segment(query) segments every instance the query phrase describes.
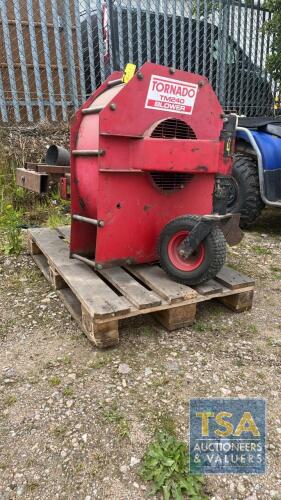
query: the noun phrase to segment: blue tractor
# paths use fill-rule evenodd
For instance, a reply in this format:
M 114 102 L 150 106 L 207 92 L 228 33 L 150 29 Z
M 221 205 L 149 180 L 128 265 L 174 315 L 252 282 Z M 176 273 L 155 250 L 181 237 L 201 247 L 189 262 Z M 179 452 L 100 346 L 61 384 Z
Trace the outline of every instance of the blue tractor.
M 281 207 L 281 116 L 276 117 L 262 118 L 255 118 L 239 117 L 236 138 L 236 153 L 233 166 L 228 207 L 228 212 L 238 212 L 241 214 L 240 221 L 241 228 L 248 228 L 260 214 L 264 206 Z

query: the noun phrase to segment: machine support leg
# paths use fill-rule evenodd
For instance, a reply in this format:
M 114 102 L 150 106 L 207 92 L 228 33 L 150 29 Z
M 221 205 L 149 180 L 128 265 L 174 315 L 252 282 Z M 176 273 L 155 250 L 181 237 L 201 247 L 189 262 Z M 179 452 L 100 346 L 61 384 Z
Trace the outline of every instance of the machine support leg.
M 100 323 L 95 322 L 93 318 L 89 314 L 87 310 L 82 306 L 82 326 L 84 331 L 89 339 L 94 342 L 97 347 L 102 348 L 113 346 L 117 345 L 119 343 L 118 320 L 111 320 Z
M 248 310 L 250 310 L 252 307 L 254 291 L 250 289 L 250 291 L 241 292 L 237 294 L 219 298 L 219 301 L 235 312 L 242 312 Z
M 196 303 L 192 304 L 181 306 L 159 311 L 154 313 L 155 318 L 169 331 L 170 331 L 187 326 L 191 325 L 195 322 L 196 308 Z

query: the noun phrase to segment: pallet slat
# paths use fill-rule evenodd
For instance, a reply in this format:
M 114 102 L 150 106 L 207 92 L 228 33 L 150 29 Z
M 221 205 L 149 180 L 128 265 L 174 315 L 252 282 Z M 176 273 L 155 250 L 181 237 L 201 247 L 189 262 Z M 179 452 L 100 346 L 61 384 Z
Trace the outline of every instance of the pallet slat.
M 222 284 L 233 290 L 245 287 L 252 286 L 256 283 L 251 279 L 247 276 L 242 273 L 230 268 L 226 267 L 224 267 L 218 274 L 215 279 L 220 282 Z
M 141 265 L 137 266 L 128 266 L 127 269 L 134 275 L 140 279 L 169 303 L 175 303 L 184 300 L 186 300 L 197 297 L 197 292 L 188 286 L 182 285 L 171 280 L 167 275 L 161 268 L 156 265 L 152 266 L 146 265 Z
M 195 289 L 199 294 L 204 295 L 210 295 L 214 293 L 218 293 L 223 291 L 223 287 L 218 281 L 214 280 L 210 280 L 205 283 L 202 284 L 195 287 Z
M 119 267 L 112 267 L 114 268 L 105 269 L 99 273 L 110 282 L 114 286 L 139 309 L 142 309 L 148 307 L 152 307 L 159 306 L 161 302 L 160 298 L 145 288 L 123 269 Z
M 70 241 L 70 226 L 60 226 L 55 230 L 69 243 Z
M 96 273 L 83 263 L 69 258 L 69 253 L 67 245 L 60 239 L 55 231 L 43 228 L 43 230 L 32 230 L 32 236 L 35 242 L 42 252 L 47 256 L 48 260 L 65 281 L 82 303 L 92 317 L 104 317 L 129 312 L 132 306 L 122 297 L 120 297 L 107 286 L 96 274 Z

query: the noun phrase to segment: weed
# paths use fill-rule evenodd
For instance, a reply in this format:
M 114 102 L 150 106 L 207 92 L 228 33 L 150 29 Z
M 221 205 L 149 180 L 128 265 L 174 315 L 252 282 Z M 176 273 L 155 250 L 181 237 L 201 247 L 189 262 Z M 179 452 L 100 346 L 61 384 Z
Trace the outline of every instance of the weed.
M 197 321 L 194 326 L 195 331 L 200 332 L 202 332 L 206 331 L 207 327 L 206 324 L 200 321 Z
M 193 476 L 188 474 L 188 459 L 187 446 L 184 442 L 180 441 L 174 436 L 166 432 L 158 432 L 155 437 L 154 441 L 150 444 L 143 458 L 143 462 L 140 471 L 141 478 L 152 483 L 152 488 L 149 495 L 154 495 L 158 492 L 162 493 L 164 500 L 174 499 L 181 500 L 186 496 L 190 499 L 206 499 L 207 497 L 204 493 L 204 479 L 200 476 Z
M 58 425 L 52 429 L 52 433 L 55 437 L 59 439 L 63 439 L 65 436 L 67 431 L 67 427 L 63 425 Z
M 105 418 L 107 422 L 112 423 L 116 425 L 117 431 L 120 437 L 124 438 L 129 436 L 129 425 L 127 420 L 118 410 L 115 406 L 110 408 L 105 409 L 103 413 Z
M 49 380 L 49 385 L 53 387 L 60 385 L 61 381 L 59 377 L 55 376 L 52 376 Z
M 254 324 L 250 324 L 249 326 L 249 330 L 251 333 L 256 334 L 258 333 L 258 329 L 256 325 Z
M 61 361 L 63 365 L 69 365 L 71 364 L 71 360 L 70 356 L 67 355 L 63 356 L 63 357 Z
M 243 359 L 237 359 L 236 364 L 237 367 L 243 367 L 244 365 L 243 361 L 241 360 Z
M 64 388 L 63 391 L 63 395 L 67 397 L 72 397 L 74 395 L 74 391 L 72 387 L 68 386 Z
M 70 223 L 70 219 L 69 215 L 63 214 L 58 210 L 54 209 L 52 209 L 47 220 L 47 226 L 54 229 L 60 226 L 66 225 Z
M 80 473 L 84 470 L 84 466 L 83 462 L 78 462 L 75 467 L 75 471 L 76 473 Z
M 96 360 L 93 360 L 88 363 L 88 367 L 92 369 L 98 369 L 103 367 L 109 364 L 112 360 L 112 356 L 108 355 L 109 356 L 100 357 Z
M 35 490 L 39 487 L 39 483 L 35 481 L 30 481 L 32 482 L 28 482 L 27 485 L 27 489 L 29 492 L 33 492 Z
M 5 406 L 9 407 L 13 405 L 15 402 L 16 404 L 17 399 L 15 395 L 10 395 L 6 397 L 4 402 L 5 404 Z
M 176 434 L 176 426 L 175 422 L 173 418 L 170 414 L 164 413 L 158 417 L 158 421 L 159 423 L 157 427 L 157 430 L 160 431 L 160 430 L 165 432 L 168 434 L 175 436 Z
M 4 207 L 0 216 L 0 227 L 3 231 L 4 235 L 4 245 L 1 247 L 5 254 L 9 255 L 14 254 L 19 254 L 22 249 L 21 226 L 20 228 L 22 213 L 17 211 L 9 204 Z
M 169 384 L 170 380 L 171 379 L 167 376 L 161 376 L 161 377 L 153 379 L 151 385 L 156 388 L 164 386 L 168 384 Z
M 281 273 L 281 267 L 276 266 L 274 265 L 270 265 L 271 272 L 272 271 L 277 273 Z
M 258 255 L 268 255 L 272 254 L 272 251 L 270 249 L 263 247 L 259 245 L 256 245 L 252 247 L 254 252 Z

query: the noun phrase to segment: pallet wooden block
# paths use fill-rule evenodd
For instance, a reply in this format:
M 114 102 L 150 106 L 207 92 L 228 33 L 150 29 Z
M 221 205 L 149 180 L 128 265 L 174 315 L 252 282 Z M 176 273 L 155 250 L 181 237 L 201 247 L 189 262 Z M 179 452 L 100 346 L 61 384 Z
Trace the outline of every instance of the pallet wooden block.
M 68 247 L 70 230 L 68 226 L 55 229 L 41 228 L 28 230 L 28 250 L 45 277 L 57 291 L 70 313 L 90 340 L 98 347 L 105 347 L 115 345 L 119 342 L 118 323 L 122 319 L 142 314 L 153 313 L 156 319 L 169 331 L 192 324 L 195 320 L 197 303 L 215 298 L 237 313 L 251 308 L 253 299 L 254 281 L 240 272 L 224 267 L 215 279 L 196 287 L 191 287 L 176 283 L 156 264 L 152 265 L 139 265 L 108 268 L 97 272 L 82 262 L 69 258 L 69 251 Z

